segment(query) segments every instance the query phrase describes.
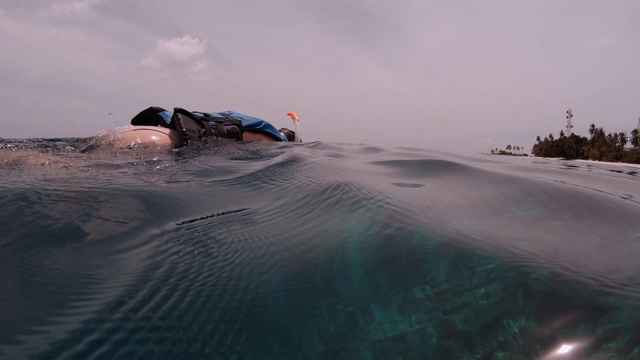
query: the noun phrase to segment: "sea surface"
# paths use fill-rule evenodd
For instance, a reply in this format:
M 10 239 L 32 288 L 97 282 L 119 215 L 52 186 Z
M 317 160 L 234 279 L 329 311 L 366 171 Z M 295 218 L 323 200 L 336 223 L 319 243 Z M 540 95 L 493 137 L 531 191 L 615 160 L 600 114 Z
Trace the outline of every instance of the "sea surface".
M 0 140 L 0 359 L 631 359 L 640 358 L 640 167 L 548 159 L 481 155 L 463 156 L 410 148 L 381 148 L 358 144 L 309 143 L 305 144 L 244 143 L 222 140 L 175 150 L 150 146 L 119 147 L 92 138 Z

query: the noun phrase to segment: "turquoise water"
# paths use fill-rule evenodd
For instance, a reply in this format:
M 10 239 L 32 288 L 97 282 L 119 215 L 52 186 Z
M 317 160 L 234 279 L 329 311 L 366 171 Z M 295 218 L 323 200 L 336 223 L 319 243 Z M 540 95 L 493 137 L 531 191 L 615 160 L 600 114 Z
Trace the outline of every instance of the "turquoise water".
M 0 140 L 0 358 L 15 359 L 424 359 L 620 359 L 640 357 L 640 169 L 626 166 L 528 158 L 479 155 L 468 157 L 408 148 L 378 148 L 364 145 L 311 143 L 305 145 L 220 142 L 174 150 L 149 147 L 117 148 L 83 139 Z

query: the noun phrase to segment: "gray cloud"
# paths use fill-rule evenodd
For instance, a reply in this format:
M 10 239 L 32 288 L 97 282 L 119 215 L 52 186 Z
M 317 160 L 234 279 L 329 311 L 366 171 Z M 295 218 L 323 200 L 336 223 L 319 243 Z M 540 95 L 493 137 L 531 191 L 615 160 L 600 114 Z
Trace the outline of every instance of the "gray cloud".
M 53 3 L 41 9 L 40 15 L 46 17 L 71 16 L 82 16 L 88 14 L 95 6 L 105 2 L 105 0 L 65 0 L 67 1 Z
M 616 47 L 616 42 L 612 39 L 607 37 L 601 36 L 591 41 L 589 41 L 584 45 L 588 48 L 595 49 L 610 49 Z
M 204 57 L 207 49 L 206 40 L 198 39 L 189 34 L 179 37 L 168 40 L 158 40 L 155 47 L 141 60 L 140 64 L 144 67 L 155 71 L 166 72 L 173 68 L 180 67 L 188 79 L 192 79 L 204 81 L 209 80 L 211 77 L 208 64 Z

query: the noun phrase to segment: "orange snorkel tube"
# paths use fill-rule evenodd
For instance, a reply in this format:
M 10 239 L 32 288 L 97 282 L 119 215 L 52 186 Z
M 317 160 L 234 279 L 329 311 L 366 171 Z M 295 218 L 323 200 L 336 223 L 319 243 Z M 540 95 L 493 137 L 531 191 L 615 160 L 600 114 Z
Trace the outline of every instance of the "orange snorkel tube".
M 290 112 L 286 114 L 291 117 L 293 121 L 295 136 L 294 142 L 299 143 L 301 143 L 300 128 L 299 119 L 296 113 L 294 112 Z

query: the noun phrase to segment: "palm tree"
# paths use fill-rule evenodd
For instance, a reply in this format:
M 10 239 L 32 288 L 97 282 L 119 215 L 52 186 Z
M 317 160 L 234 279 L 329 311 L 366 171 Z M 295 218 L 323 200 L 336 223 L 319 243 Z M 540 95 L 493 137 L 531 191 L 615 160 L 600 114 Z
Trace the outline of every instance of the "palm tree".
M 628 138 L 625 132 L 621 132 L 620 134 L 619 132 L 619 144 L 624 148 L 628 142 Z
M 593 138 L 594 135 L 596 131 L 596 127 L 594 123 L 592 123 L 589 128 L 589 130 L 588 130 L 591 137 Z
M 638 130 L 639 129 L 635 129 L 631 131 L 631 135 L 630 142 L 632 146 L 636 147 L 640 146 L 640 134 Z
M 608 141 L 606 132 L 600 127 L 594 129 L 594 133 L 592 139 L 592 149 L 597 151 L 593 154 L 597 156 L 591 160 L 602 160 L 602 156 L 607 153 L 608 145 Z

